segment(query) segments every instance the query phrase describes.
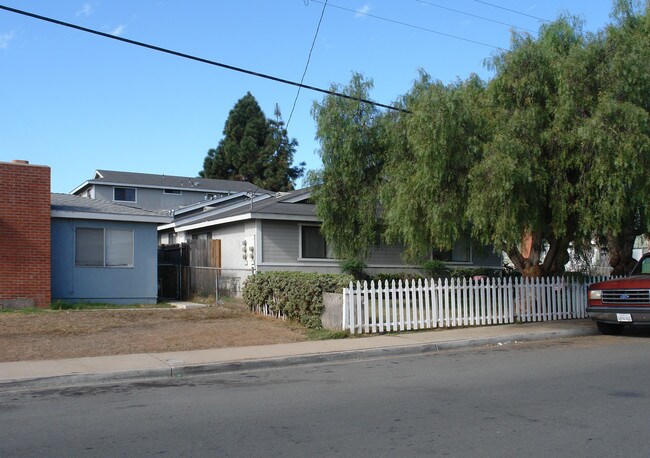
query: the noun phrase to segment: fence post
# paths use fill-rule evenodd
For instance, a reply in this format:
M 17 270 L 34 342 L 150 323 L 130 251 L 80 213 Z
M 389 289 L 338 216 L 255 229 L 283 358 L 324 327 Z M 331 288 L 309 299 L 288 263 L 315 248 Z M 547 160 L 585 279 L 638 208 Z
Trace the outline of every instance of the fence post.
M 218 277 L 219 279 L 219 274 L 218 270 L 216 271 L 215 272 L 215 305 L 219 305 L 219 291 L 218 293 L 219 284 Z
M 508 323 L 514 323 L 514 298 L 512 284 L 512 278 L 508 276 L 507 281 L 506 301 L 507 313 Z
M 445 323 L 445 327 L 448 328 L 450 327 L 450 311 L 449 288 L 449 282 L 447 278 L 445 278 L 444 283 L 444 307 Z
M 345 288 L 343 288 L 342 297 L 342 329 L 344 330 L 346 329 L 347 315 L 347 306 L 348 308 L 347 300 L 347 296 L 346 291 L 350 291 Z M 351 282 L 350 285 L 351 287 Z
M 379 328 L 379 332 L 382 333 L 384 332 L 384 311 L 383 294 L 383 290 L 381 280 L 378 280 L 377 289 L 378 302 L 377 304 L 378 310 Z

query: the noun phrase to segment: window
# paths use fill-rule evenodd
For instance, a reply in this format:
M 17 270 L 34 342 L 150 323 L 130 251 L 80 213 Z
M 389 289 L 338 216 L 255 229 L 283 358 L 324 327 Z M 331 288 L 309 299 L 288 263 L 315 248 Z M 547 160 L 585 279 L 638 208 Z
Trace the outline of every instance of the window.
M 133 267 L 134 248 L 133 237 L 133 231 L 125 230 L 115 230 L 96 228 L 76 228 L 75 241 L 75 266 L 80 267 Z
M 181 195 L 182 193 L 182 191 L 177 189 L 164 189 L 163 192 L 165 194 L 170 194 Z
M 136 188 L 116 187 L 114 189 L 114 201 L 136 202 Z
M 328 259 L 332 258 L 331 254 L 330 254 L 324 237 L 320 232 L 320 226 L 300 226 L 301 230 L 301 258 Z
M 451 250 L 441 251 L 434 250 L 432 259 L 448 262 L 467 263 L 471 261 L 471 245 L 470 240 L 467 236 L 455 242 L 455 243 Z
M 76 228 L 75 253 L 75 265 L 80 267 L 91 266 L 104 266 L 104 233 L 103 229 L 96 229 Z

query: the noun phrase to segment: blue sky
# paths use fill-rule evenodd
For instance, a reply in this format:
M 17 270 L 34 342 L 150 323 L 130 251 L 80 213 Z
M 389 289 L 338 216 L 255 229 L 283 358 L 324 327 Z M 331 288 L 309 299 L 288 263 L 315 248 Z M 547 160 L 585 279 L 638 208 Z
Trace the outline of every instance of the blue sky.
M 218 145 L 229 110 L 248 90 L 255 96 L 267 117 L 272 116 L 276 102 L 287 122 L 298 88 L 163 54 L 0 10 L 0 162 L 21 159 L 52 167 L 52 192 L 68 192 L 102 169 L 197 177 L 207 150 Z M 475 17 L 479 16 L 537 32 L 541 19 L 554 19 L 563 10 L 583 18 L 586 30 L 597 31 L 609 22 L 610 0 L 485 0 L 329 0 L 303 83 L 328 89 L 331 83 L 347 84 L 354 70 L 374 80 L 372 99 L 387 105 L 409 90 L 420 68 L 445 83 L 476 73 L 487 80 L 491 75 L 482 62 L 499 47 L 509 48 L 510 26 Z M 135 40 L 294 81 L 301 79 L 324 2 L 312 0 L 95 0 L 0 0 L 0 4 Z M 289 135 L 299 141 L 295 162 L 305 161 L 309 169 L 319 168 L 318 143 L 314 140 L 315 124 L 310 112 L 314 100 L 322 100 L 322 94 L 302 89 L 289 125 Z

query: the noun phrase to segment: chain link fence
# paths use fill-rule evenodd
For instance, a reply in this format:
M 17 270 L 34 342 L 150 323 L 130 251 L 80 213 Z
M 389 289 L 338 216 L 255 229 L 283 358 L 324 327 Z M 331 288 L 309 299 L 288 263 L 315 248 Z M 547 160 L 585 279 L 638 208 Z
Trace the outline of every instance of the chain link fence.
M 197 297 L 214 298 L 217 302 L 227 297 L 241 297 L 243 285 L 246 278 L 255 272 L 251 269 L 233 269 L 210 267 L 181 266 L 173 264 L 159 264 L 159 286 L 159 298 L 164 299 L 187 300 Z

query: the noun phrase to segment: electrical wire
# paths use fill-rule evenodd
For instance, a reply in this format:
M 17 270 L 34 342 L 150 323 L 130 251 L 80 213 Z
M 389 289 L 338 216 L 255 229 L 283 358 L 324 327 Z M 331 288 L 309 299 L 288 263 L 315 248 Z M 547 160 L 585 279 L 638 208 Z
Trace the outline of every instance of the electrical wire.
M 215 66 L 265 79 L 314 91 L 383 108 L 404 113 L 410 113 L 408 110 L 369 100 L 351 96 L 337 92 L 300 83 L 266 74 L 203 58 L 157 46 L 129 39 L 92 29 L 80 26 L 44 16 L 13 8 L 4 5 L 0 5 L 0 10 L 3 10 L 35 19 L 66 27 L 107 38 L 156 51 L 191 60 Z
M 463 11 L 432 3 L 424 0 L 416 0 L 417 2 L 438 8 L 454 12 L 468 16 L 491 22 L 503 25 L 535 34 L 537 33 L 535 31 L 504 22 L 481 16 L 470 13 Z
M 422 27 L 396 20 L 356 10 L 333 4 L 328 4 L 328 7 L 335 8 L 361 15 L 370 17 L 388 22 L 423 31 L 447 37 L 471 43 L 503 51 L 507 51 L 504 48 L 494 45 L 458 36 Z M 323 4 L 323 0 L 310 0 L 313 2 Z
M 327 0 L 326 0 L 323 6 L 319 20 L 309 52 L 307 61 L 299 84 L 302 84 L 306 75 L 311 58 L 312 54 L 316 41 L 320 28 L 327 5 Z M 292 116 L 294 112 L 301 89 L 299 86 L 298 88 L 288 120 L 286 124 L 286 129 L 288 129 Z
M 532 15 L 511 9 L 498 5 L 484 1 L 480 0 L 474 0 L 475 2 L 483 4 L 507 11 L 524 16 L 536 19 L 543 22 L 552 22 L 549 20 Z

